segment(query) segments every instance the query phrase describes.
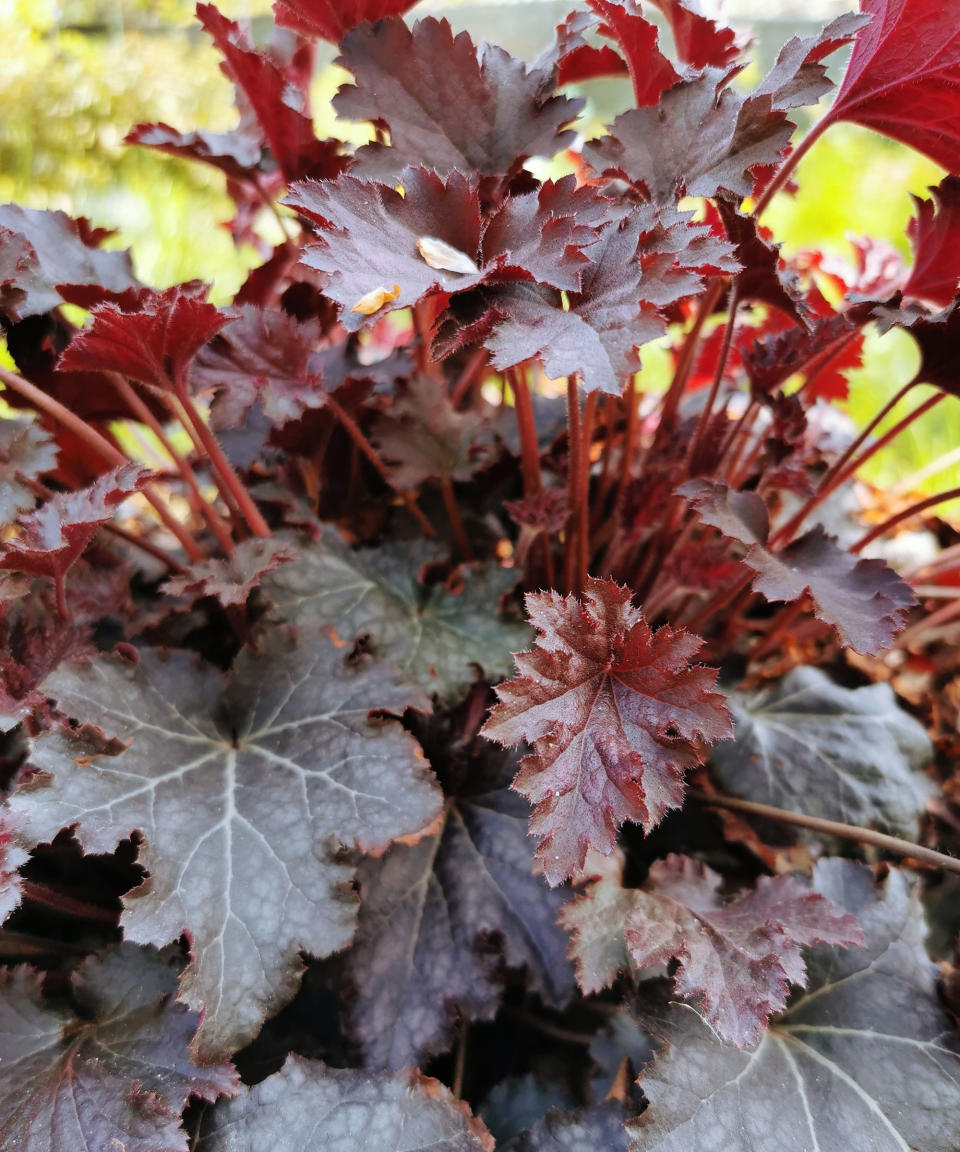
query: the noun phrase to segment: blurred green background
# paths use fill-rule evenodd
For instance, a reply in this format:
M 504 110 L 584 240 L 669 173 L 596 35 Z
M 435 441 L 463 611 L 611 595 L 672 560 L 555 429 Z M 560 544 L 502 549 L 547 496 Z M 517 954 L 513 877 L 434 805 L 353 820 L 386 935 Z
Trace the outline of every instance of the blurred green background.
M 0 200 L 88 215 L 97 224 L 119 230 L 111 245 L 131 248 L 138 277 L 158 287 L 197 277 L 212 283 L 214 300 L 228 301 L 259 258 L 252 248 L 237 250 L 223 224 L 232 215 L 222 176 L 214 170 L 121 143 L 128 129 L 142 121 L 164 121 L 178 128 L 229 129 L 236 121 L 231 89 L 205 36 L 195 26 L 192 0 L 0 0 L 0 110 Z M 814 147 L 795 177 L 801 188 L 796 198 L 780 197 L 765 218 L 787 252 L 813 246 L 850 256 L 849 234 L 885 238 L 909 258 L 905 229 L 912 212 L 911 192 L 921 194 L 943 176 L 936 165 L 908 149 L 860 129 L 839 124 Z M 436 0 L 419 4 L 412 14 L 443 11 L 454 23 L 530 57 L 551 38 L 554 24 L 572 4 L 548 2 L 479 3 Z M 909 483 L 913 473 L 960 445 L 960 407 L 950 399 L 901 439 L 898 450 L 879 459 L 868 475 L 886 485 Z M 866 419 L 914 372 L 918 359 L 910 338 L 896 332 L 869 340 L 866 366 L 851 376 L 850 412 L 859 423 Z M 328 101 L 346 75 L 332 64 L 333 49 L 321 56 L 315 87 L 315 111 L 319 134 L 344 134 L 344 125 L 336 126 Z M 764 66 L 792 33 L 813 28 L 767 18 L 752 27 Z M 219 8 L 231 17 L 253 21 L 254 37 L 267 34 L 270 0 L 220 0 Z M 614 83 L 596 83 L 587 117 L 620 111 L 622 90 Z M 960 469 L 953 467 L 918 482 L 923 491 L 935 491 L 960 483 Z M 649 359 L 651 376 L 656 372 L 656 354 Z

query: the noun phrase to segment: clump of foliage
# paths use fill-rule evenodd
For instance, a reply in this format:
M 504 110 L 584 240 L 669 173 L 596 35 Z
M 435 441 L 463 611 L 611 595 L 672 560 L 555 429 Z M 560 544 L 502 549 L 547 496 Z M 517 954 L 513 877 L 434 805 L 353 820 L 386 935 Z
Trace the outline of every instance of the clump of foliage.
M 854 121 L 904 141 L 960 174 L 960 2 L 868 0 L 809 39 L 792 39 L 752 92 L 734 87 L 746 45 L 685 0 L 654 0 L 675 56 L 635 0 L 588 0 L 531 65 L 431 18 L 405 23 L 409 0 L 276 0 L 277 35 L 260 47 L 210 3 L 196 9 L 237 91 L 238 127 L 219 134 L 140 124 L 129 139 L 224 172 L 241 244 L 269 211 L 286 236 L 223 309 L 195 282 L 152 291 L 88 221 L 9 205 L 0 209 L 0 315 L 17 372 L 0 369 L 12 415 L 0 423 L 2 706 L 0 1145 L 24 1150 L 114 1147 L 134 1152 L 388 1148 L 673 1151 L 690 1148 L 951 1152 L 960 1128 L 956 881 L 958 828 L 956 607 L 960 548 L 931 510 L 955 491 L 913 502 L 865 492 L 861 511 L 845 503 L 861 465 L 959 386 L 960 176 L 949 175 L 915 209 L 910 267 L 865 240 L 854 268 L 808 252 L 786 264 L 760 219 L 803 155 L 834 122 Z M 841 419 L 846 380 L 869 326 L 909 331 L 921 351 L 917 376 L 857 435 Z M 315 137 L 308 96 L 315 39 L 334 41 L 352 78 L 334 101 L 340 117 L 373 126 L 359 149 Z M 622 72 L 635 98 L 601 139 L 578 142 L 576 85 Z M 850 61 L 830 109 L 793 149 L 791 113 L 829 91 L 824 59 L 848 45 Z M 874 550 L 910 523 L 941 548 L 898 573 Z M 666 392 L 645 390 L 642 347 L 661 339 L 675 366 Z M 883 436 L 873 429 L 920 385 L 933 389 Z M 567 164 L 541 181 L 527 161 Z

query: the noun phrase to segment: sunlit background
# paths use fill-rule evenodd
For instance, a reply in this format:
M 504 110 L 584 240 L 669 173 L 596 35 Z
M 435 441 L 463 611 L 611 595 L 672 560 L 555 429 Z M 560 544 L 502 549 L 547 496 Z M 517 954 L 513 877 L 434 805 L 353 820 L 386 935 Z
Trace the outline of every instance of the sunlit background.
M 236 122 L 231 87 L 219 71 L 217 55 L 193 20 L 193 2 L 183 0 L 0 0 L 0 200 L 86 215 L 96 224 L 118 229 L 111 245 L 131 248 L 138 277 L 158 288 L 195 277 L 211 282 L 213 299 L 228 301 L 259 258 L 252 249 L 237 250 L 223 224 L 232 214 L 220 172 L 122 143 L 134 124 L 159 120 L 178 128 L 228 129 Z M 905 229 L 913 208 L 909 193 L 921 194 L 944 174 L 931 161 L 859 128 L 838 124 L 816 145 L 799 169 L 797 197 L 780 197 L 765 218 L 788 252 L 815 245 L 849 257 L 851 234 L 882 237 L 909 256 Z M 442 11 L 453 23 L 530 59 L 549 42 L 554 26 L 572 4 L 550 0 L 512 0 L 497 2 L 423 0 L 410 15 Z M 924 477 L 916 473 L 960 446 L 960 418 L 952 402 L 914 425 L 897 450 L 879 459 L 870 477 L 886 484 L 936 491 L 960 482 L 960 470 L 954 464 Z M 759 63 L 741 79 L 752 84 L 790 35 L 813 31 L 823 19 L 852 6 L 824 0 L 780 4 L 733 0 L 724 7 L 730 21 L 755 35 Z M 899 331 L 869 341 L 866 366 L 851 377 L 850 412 L 857 421 L 869 417 L 914 371 L 918 360 L 910 338 Z M 321 48 L 314 97 L 318 133 L 357 137 L 358 125 L 337 125 L 328 101 L 347 74 L 333 64 L 334 50 Z M 629 90 L 618 80 L 583 86 L 589 102 L 583 127 L 587 133 L 628 104 Z M 220 0 L 219 7 L 229 16 L 251 22 L 254 39 L 264 39 L 269 29 L 269 0 Z M 660 364 L 655 352 L 646 360 L 652 377 Z

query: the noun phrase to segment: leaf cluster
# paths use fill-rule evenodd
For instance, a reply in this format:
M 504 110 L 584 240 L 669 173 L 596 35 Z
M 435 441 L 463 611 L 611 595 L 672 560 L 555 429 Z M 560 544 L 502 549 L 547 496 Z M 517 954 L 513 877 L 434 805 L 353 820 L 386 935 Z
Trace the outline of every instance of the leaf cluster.
M 16 370 L 0 369 L 11 418 L 0 421 L 0 944 L 0 1148 L 123 1147 L 142 1152 L 387 1148 L 477 1150 L 955 1150 L 960 1117 L 955 888 L 960 810 L 956 610 L 960 545 L 937 503 L 854 487 L 860 468 L 934 405 L 959 396 L 960 2 L 869 0 L 811 37 L 791 39 L 752 91 L 732 82 L 747 61 L 745 40 L 684 0 L 593 0 L 564 19 L 539 59 L 526 63 L 433 17 L 406 20 L 408 0 L 275 0 L 276 29 L 264 43 L 206 2 L 196 12 L 236 93 L 237 126 L 222 134 L 140 123 L 128 141 L 217 170 L 234 204 L 233 238 L 260 243 L 264 259 L 224 308 L 196 281 L 153 290 L 90 221 L 10 205 L 0 208 L 0 324 Z M 858 268 L 810 252 L 787 261 L 761 218 L 818 137 L 842 119 L 906 140 L 948 169 L 911 225 L 912 266 L 890 265 L 864 241 Z M 917 376 L 859 433 L 844 418 L 846 379 L 871 329 L 907 331 L 920 349 Z M 330 40 L 351 77 L 334 100 L 339 118 L 369 125 L 369 144 L 315 138 L 310 84 L 316 40 Z M 578 132 L 592 81 L 628 75 L 632 103 L 593 141 Z M 794 147 L 792 115 L 829 91 L 825 60 L 845 46 L 851 57 L 831 108 Z M 661 339 L 673 371 L 665 393 L 647 388 L 642 348 Z M 909 524 L 929 552 L 895 570 L 890 543 Z M 922 384 L 933 390 L 891 426 L 883 421 Z M 271 250 L 258 239 L 265 213 L 285 238 Z

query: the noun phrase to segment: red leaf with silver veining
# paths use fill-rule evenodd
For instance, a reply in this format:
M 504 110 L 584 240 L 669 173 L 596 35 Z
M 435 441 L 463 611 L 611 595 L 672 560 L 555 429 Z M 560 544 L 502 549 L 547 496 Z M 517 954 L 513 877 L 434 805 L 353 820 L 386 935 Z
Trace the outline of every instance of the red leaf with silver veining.
M 547 879 L 554 885 L 580 870 L 590 847 L 607 855 L 614 847 L 617 827 L 629 819 L 649 829 L 661 820 L 668 809 L 682 804 L 685 771 L 703 762 L 709 744 L 732 732 L 723 694 L 715 691 L 716 671 L 692 663 L 702 641 L 687 632 L 664 627 L 654 632 L 631 602 L 630 591 L 612 581 L 588 578 L 582 599 L 553 592 L 526 595 L 527 616 L 539 633 L 534 649 L 516 656 L 518 677 L 495 688 L 500 700 L 481 731 L 504 746 L 532 742 L 535 751 L 522 762 L 514 787 L 537 805 L 530 828 L 541 840 L 537 853 Z
M 113 305 L 103 305 L 93 310 L 93 324 L 78 334 L 61 357 L 58 367 L 70 371 L 113 371 L 159 388 L 171 388 L 185 383 L 185 374 L 191 360 L 208 341 L 230 322 L 231 318 L 184 286 L 176 286 L 161 292 L 143 291 L 139 310 L 126 312 Z
M 952 303 L 960 285 L 960 177 L 948 176 L 936 188 L 931 188 L 932 198 L 928 200 L 914 198 L 917 212 L 910 224 L 908 231 L 914 250 L 914 263 L 903 291 L 905 297 L 920 299 L 944 308 Z
M 861 0 L 861 11 L 873 18 L 857 39 L 840 90 L 822 125 L 842 120 L 858 123 L 902 142 L 927 155 L 952 172 L 960 172 L 960 0 Z
M 322 38 L 336 44 L 354 27 L 365 22 L 374 22 L 390 16 L 401 16 L 414 6 L 417 0 L 274 0 L 273 11 L 275 21 L 278 25 L 291 28 L 305 36 Z

